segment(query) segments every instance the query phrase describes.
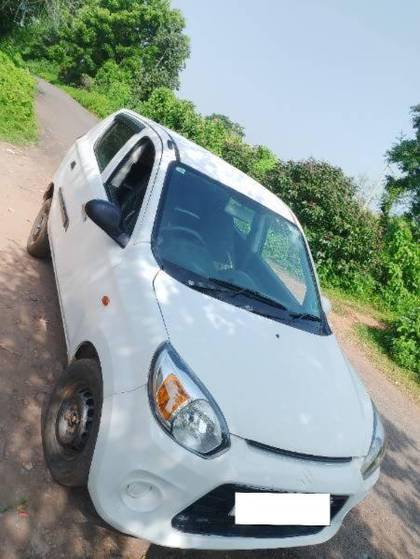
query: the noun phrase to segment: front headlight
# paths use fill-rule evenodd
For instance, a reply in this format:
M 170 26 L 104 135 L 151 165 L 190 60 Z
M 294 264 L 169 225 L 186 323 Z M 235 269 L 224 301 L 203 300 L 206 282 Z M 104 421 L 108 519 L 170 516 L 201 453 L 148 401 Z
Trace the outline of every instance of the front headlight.
M 373 419 L 374 423 L 373 428 L 373 433 L 369 452 L 364 460 L 361 468 L 361 472 L 364 479 L 368 478 L 379 466 L 383 458 L 385 447 L 385 433 L 382 422 L 374 404 L 372 402 L 373 410 Z
M 158 350 L 153 361 L 149 381 L 149 396 L 152 409 L 161 426 L 169 433 L 172 438 L 189 451 L 207 457 L 217 454 L 229 446 L 229 435 L 226 422 L 215 401 L 197 378 L 179 356 L 169 343 L 165 343 Z

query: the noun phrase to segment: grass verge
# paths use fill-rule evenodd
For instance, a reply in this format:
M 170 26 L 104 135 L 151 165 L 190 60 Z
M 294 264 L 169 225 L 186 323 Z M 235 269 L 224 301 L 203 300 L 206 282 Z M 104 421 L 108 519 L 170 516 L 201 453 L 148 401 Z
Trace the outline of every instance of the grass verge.
M 400 385 L 409 391 L 414 398 L 420 402 L 420 384 L 418 375 L 414 372 L 408 369 L 399 366 L 395 362 L 389 355 L 387 347 L 387 331 L 371 327 L 364 324 L 357 324 L 354 328 L 357 337 L 370 359 L 379 369 L 383 371 L 394 384 Z
M 420 378 L 415 372 L 400 366 L 394 361 L 389 352 L 389 324 L 395 316 L 390 312 L 379 309 L 377 305 L 362 301 L 338 290 L 332 289 L 323 290 L 332 301 L 334 312 L 340 316 L 352 316 L 351 334 L 375 367 L 384 373 L 391 382 L 410 394 L 416 401 L 420 402 Z
M 7 55 L 0 51 L 0 139 L 17 144 L 22 144 L 35 141 L 37 137 L 38 131 L 34 108 L 35 88 L 35 81 L 27 70 L 17 67 Z
M 334 311 L 339 312 L 348 308 L 363 313 L 365 313 L 377 320 L 383 322 L 390 322 L 396 315 L 390 311 L 386 310 L 381 307 L 381 302 L 379 298 L 375 299 L 371 298 L 368 300 L 336 288 L 323 288 L 322 292 L 326 294 L 334 303 Z
M 100 118 L 104 118 L 116 110 L 115 108 L 107 97 L 97 92 L 59 84 L 59 86 L 85 108 Z

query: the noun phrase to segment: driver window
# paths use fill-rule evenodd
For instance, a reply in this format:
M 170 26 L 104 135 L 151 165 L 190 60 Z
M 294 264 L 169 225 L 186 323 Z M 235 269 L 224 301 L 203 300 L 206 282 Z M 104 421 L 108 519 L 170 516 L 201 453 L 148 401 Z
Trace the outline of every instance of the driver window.
M 122 162 L 111 177 L 107 184 L 105 185 L 109 199 L 121 208 L 123 228 L 128 235 L 131 235 L 134 229 L 150 179 L 155 159 L 155 149 L 153 143 L 150 139 L 146 138 L 134 147 L 134 148 Z

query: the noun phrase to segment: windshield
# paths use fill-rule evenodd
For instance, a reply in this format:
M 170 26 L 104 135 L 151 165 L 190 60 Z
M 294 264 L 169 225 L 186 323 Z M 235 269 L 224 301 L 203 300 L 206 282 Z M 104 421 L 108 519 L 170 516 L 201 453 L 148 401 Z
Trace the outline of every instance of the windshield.
M 316 319 L 321 317 L 318 293 L 312 268 L 302 233 L 294 224 L 264 206 L 228 187 L 188 167 L 178 164 L 170 169 L 154 236 L 155 254 L 165 269 L 173 275 L 182 270 L 182 281 L 194 288 L 224 292 L 224 300 L 236 304 L 245 297 L 249 301 L 257 300 L 278 309 L 296 314 L 296 318 Z

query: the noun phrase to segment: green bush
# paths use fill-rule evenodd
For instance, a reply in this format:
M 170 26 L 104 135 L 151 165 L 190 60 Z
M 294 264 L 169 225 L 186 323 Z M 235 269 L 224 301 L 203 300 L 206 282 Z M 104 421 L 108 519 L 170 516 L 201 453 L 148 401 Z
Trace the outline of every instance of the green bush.
M 58 77 L 60 69 L 59 65 L 53 62 L 43 59 L 25 60 L 25 66 L 29 69 L 32 74 L 42 78 L 54 84 L 60 85 Z
M 147 101 L 140 104 L 135 107 L 140 113 L 170 128 L 210 150 L 217 155 L 222 155 L 224 145 L 227 136 L 233 135 L 232 133 L 221 120 L 208 120 L 203 117 L 197 112 L 193 103 L 189 101 L 177 99 L 173 91 L 166 88 L 157 88 L 150 96 Z
M 412 370 L 418 375 L 420 381 L 420 306 L 415 306 L 401 314 L 391 325 L 390 336 L 390 352 L 395 361 L 403 367 Z
M 75 98 L 78 102 L 101 118 L 103 118 L 116 111 L 124 107 L 131 108 L 134 103 L 132 86 L 130 84 L 130 80 L 125 71 L 120 69 L 113 61 L 109 61 L 100 69 L 94 79 L 87 75 L 81 75 L 82 87 L 78 88 L 71 86 L 63 86 L 63 89 Z
M 179 84 L 179 73 L 183 68 L 189 53 L 189 40 L 183 32 L 185 23 L 180 12 L 171 8 L 169 0 L 83 0 L 82 2 L 62 3 L 59 24 L 47 17 L 37 19 L 22 30 L 14 29 L 14 42 L 19 45 L 24 59 L 45 59 L 60 65 L 60 79 L 71 85 L 81 85 L 82 76 L 95 77 L 107 63 L 112 62 L 129 76 L 129 81 L 134 83 L 136 99 L 146 99 L 155 88 L 162 86 L 177 88 Z
M 11 142 L 22 143 L 35 140 L 37 136 L 37 128 L 34 110 L 34 81 L 28 71 L 17 67 L 7 55 L 0 51 L 0 139 L 6 140 Z
M 26 65 L 23 59 L 20 51 L 13 42 L 6 40 L 8 39 L 3 39 L 0 44 L 0 50 L 4 56 L 5 56 L 16 66 L 23 69 Z
M 398 203 L 406 215 L 418 220 L 420 213 L 420 103 L 418 105 L 411 107 L 412 120 L 415 137 L 400 137 L 398 140 L 386 154 L 388 163 L 397 167 L 399 173 L 386 176 L 385 189 L 381 206 L 384 214 L 388 216 L 395 205 Z
M 403 217 L 395 217 L 387 219 L 381 258 L 381 274 L 380 278 L 383 301 L 387 308 L 394 309 L 408 306 L 406 301 L 411 301 L 412 297 L 420 292 L 420 245 L 415 235 L 416 226 Z
M 375 281 L 372 276 L 378 265 L 381 242 L 381 226 L 378 218 L 368 211 L 363 209 L 355 196 L 356 188 L 352 180 L 345 176 L 342 170 L 325 162 L 310 160 L 295 162 L 291 161 L 285 162 L 280 161 L 265 175 L 266 185 L 290 206 L 304 226 L 319 273 L 322 281 L 332 287 L 339 287 L 360 295 L 368 295 L 375 287 Z
M 109 60 L 100 67 L 95 77 L 92 81 L 91 89 L 108 97 L 112 103 L 113 110 L 117 110 L 122 107 L 131 107 L 134 103 L 134 84 L 129 72 L 121 67 L 113 60 Z
M 70 86 L 63 86 L 64 91 L 68 93 L 82 105 L 100 118 L 104 118 L 113 112 L 115 108 L 113 101 L 109 99 L 109 97 L 96 91 L 90 91 Z

